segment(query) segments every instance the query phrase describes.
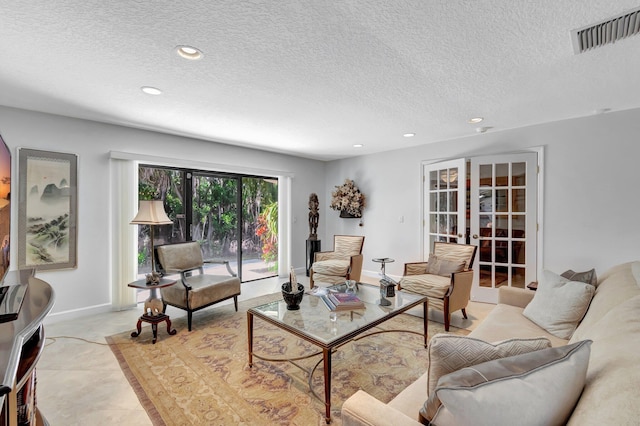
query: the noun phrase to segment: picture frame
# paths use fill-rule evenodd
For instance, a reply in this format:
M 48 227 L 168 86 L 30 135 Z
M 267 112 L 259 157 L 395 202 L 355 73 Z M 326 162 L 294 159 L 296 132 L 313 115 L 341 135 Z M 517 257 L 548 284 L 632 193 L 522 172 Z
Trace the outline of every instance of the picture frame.
M 18 212 L 18 269 L 52 270 L 59 269 L 72 269 L 77 267 L 77 155 L 24 148 L 18 148 L 19 207 Z

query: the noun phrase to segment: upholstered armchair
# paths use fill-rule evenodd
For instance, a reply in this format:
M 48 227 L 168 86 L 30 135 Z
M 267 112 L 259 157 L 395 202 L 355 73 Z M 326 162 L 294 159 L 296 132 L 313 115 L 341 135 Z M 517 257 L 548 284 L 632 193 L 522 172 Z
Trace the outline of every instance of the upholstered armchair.
M 310 270 L 310 287 L 313 288 L 316 282 L 320 282 L 332 284 L 342 283 L 346 280 L 360 280 L 363 261 L 362 251 L 364 242 L 364 236 L 334 235 L 334 251 L 315 252 L 314 261 Z
M 428 262 L 421 262 L 405 263 L 404 274 L 398 285 L 398 289 L 427 296 L 429 300 L 429 307 L 442 310 L 444 314 L 445 331 L 449 331 L 451 313 L 461 309 L 464 318 L 467 318 L 466 309 L 470 296 L 473 278 L 473 272 L 471 268 L 476 254 L 477 247 L 473 245 L 439 242 L 435 242 L 433 252 L 429 256 Z
M 195 242 L 182 243 L 156 246 L 155 251 L 157 260 L 156 266 L 160 275 L 180 274 L 180 278 L 174 286 L 160 288 L 163 305 L 163 312 L 166 312 L 167 304 L 187 311 L 188 319 L 188 331 L 192 330 L 192 316 L 194 312 L 230 298 L 234 299 L 235 311 L 239 310 L 237 297 L 241 292 L 240 281 L 230 267 L 228 261 L 220 260 L 204 260 L 199 243 Z M 216 263 L 225 264 L 230 276 L 208 274 L 204 273 L 204 263 Z

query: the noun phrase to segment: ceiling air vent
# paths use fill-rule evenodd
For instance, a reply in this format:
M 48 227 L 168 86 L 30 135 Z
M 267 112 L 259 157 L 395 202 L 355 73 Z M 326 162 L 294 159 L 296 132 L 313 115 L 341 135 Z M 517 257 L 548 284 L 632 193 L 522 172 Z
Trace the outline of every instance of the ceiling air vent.
M 640 7 L 626 12 L 619 15 L 597 23 L 578 29 L 570 31 L 575 54 L 583 53 L 591 49 L 614 43 L 617 41 L 633 35 L 637 35 L 640 31 Z

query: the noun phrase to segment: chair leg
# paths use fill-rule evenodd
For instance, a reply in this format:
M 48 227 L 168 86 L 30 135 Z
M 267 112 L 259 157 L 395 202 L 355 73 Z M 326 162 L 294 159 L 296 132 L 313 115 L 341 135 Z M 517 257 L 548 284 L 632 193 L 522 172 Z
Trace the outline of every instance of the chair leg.
M 237 313 L 238 309 L 238 300 L 237 296 L 234 296 L 234 302 L 235 310 Z
M 445 331 L 449 332 L 450 320 L 449 303 L 449 299 L 447 296 L 444 300 L 443 313 L 444 317 Z
M 163 303 L 163 308 L 162 313 L 164 314 L 166 313 L 167 305 L 166 303 Z
M 190 332 L 192 329 L 192 312 L 190 311 L 188 311 L 188 331 Z
M 461 309 L 464 319 L 468 319 L 466 312 L 466 309 L 464 308 Z

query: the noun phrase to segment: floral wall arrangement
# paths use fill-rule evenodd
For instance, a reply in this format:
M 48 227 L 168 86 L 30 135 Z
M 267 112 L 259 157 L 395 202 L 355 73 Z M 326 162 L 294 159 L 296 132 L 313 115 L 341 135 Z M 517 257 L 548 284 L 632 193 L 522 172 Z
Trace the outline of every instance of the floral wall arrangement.
M 330 205 L 330 209 L 341 211 L 341 217 L 362 217 L 362 211 L 365 206 L 365 196 L 361 193 L 359 189 L 355 184 L 353 180 L 346 179 L 343 185 L 334 187 L 337 189 L 332 192 L 332 197 Z

